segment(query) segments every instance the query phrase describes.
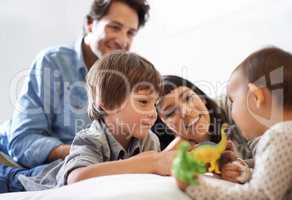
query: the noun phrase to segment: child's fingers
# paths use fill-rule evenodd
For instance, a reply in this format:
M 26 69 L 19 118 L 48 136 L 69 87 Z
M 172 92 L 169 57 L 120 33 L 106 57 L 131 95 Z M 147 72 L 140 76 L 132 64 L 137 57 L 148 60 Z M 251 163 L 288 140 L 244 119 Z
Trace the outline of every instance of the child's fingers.
M 238 171 L 242 170 L 241 169 L 237 164 L 234 163 L 229 163 L 225 164 L 223 167 L 222 165 L 222 170 Z
M 167 151 L 159 153 L 158 167 L 158 174 L 163 175 L 171 175 L 171 169 L 173 160 L 177 152 L 175 151 Z
M 177 185 L 181 190 L 185 191 L 187 187 L 189 184 L 186 183 L 181 181 L 180 180 L 176 178 L 176 183 Z
M 237 183 L 238 182 L 237 179 L 238 176 L 234 176 L 233 174 L 233 176 L 227 175 L 222 175 L 222 177 L 223 179 L 228 181 Z
M 239 176 L 240 176 L 241 172 L 241 171 L 240 167 L 232 163 L 227 163 L 229 164 L 224 165 L 221 170 L 222 176 L 224 179 L 228 177 L 229 178 L 235 178 Z
M 239 176 L 241 174 L 241 170 L 237 168 L 228 168 L 230 169 L 226 168 L 224 169 L 222 169 L 221 173 L 230 176 L 228 175 L 233 176 Z
M 222 175 L 221 175 L 223 179 L 234 182 L 240 183 L 244 183 L 248 180 L 249 180 L 251 176 L 251 172 L 248 167 L 244 164 L 242 164 L 240 160 L 238 161 L 233 161 L 232 163 L 228 163 L 223 166 L 221 170 Z
M 219 162 L 221 167 L 225 165 L 225 164 L 233 161 L 237 159 L 237 157 L 234 152 L 227 150 L 229 151 L 224 151 L 222 154 Z
M 235 167 L 231 165 L 229 166 L 228 166 L 221 170 L 221 175 L 224 180 L 232 181 L 233 182 L 237 182 L 237 176 L 238 178 L 241 174 L 241 172 L 239 168 L 237 167 Z
M 235 145 L 232 140 L 228 140 L 226 148 L 226 150 L 235 151 L 236 151 Z

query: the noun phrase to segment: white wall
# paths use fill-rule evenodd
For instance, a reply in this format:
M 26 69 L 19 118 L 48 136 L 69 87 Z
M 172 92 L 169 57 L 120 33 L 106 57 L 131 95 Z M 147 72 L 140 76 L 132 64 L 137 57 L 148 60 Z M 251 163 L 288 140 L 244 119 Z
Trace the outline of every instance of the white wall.
M 0 107 L 0 122 L 11 117 L 15 102 L 16 96 L 20 88 L 22 82 L 18 80 L 23 78 L 23 76 L 29 67 L 38 52 L 43 49 L 48 47 L 73 41 L 81 34 L 82 26 L 84 17 L 89 7 L 91 0 L 27 0 L 23 1 L 19 0 L 0 0 L 0 71 L 0 90 L 1 94 Z
M 176 74 L 188 78 L 199 85 L 209 94 L 214 96 L 222 92 L 224 84 L 233 68 L 243 60 L 248 54 L 257 49 L 269 45 L 276 45 L 292 52 L 292 1 L 288 0 L 191 0 L 182 0 L 178 1 L 170 0 L 149 0 L 151 7 L 151 18 L 146 27 L 138 34 L 133 49 L 152 61 L 163 74 Z M 0 81 L 1 101 L 0 122 L 10 117 L 14 106 L 16 95 L 21 85 L 19 78 L 23 75 L 35 56 L 41 49 L 51 46 L 73 41 L 81 32 L 84 15 L 88 9 L 91 0 L 28 0 L 24 1 L 16 0 L 0 0 L 0 63 L 1 77 Z

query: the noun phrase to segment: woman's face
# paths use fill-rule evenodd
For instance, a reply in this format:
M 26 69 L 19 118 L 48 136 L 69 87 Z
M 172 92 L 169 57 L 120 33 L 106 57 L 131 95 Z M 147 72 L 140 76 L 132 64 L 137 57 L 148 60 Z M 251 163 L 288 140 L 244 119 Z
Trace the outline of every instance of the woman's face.
M 158 113 L 162 121 L 172 130 L 179 136 L 185 139 L 194 141 L 198 143 L 204 141 L 208 139 L 208 131 L 210 124 L 210 118 L 208 110 L 204 101 L 191 89 L 185 86 L 181 86 L 173 90 L 168 94 L 162 97 L 158 105 Z

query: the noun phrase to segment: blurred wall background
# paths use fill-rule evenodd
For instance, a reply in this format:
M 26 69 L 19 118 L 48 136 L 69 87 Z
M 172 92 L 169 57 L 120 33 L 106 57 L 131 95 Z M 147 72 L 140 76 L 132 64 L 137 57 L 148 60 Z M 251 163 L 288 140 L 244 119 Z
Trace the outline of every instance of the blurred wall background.
M 219 1 L 211 0 L 182 0 L 178 1 L 170 0 L 149 0 L 151 7 L 151 16 L 148 24 L 138 34 L 132 50 L 139 53 L 153 62 L 162 74 L 175 74 L 190 79 L 210 95 L 214 97 L 224 92 L 226 82 L 232 70 L 251 52 L 265 46 L 274 45 L 292 52 L 292 1 L 288 0 L 223 0 Z M 30 65 L 38 52 L 46 47 L 72 42 L 81 35 L 84 17 L 89 9 L 91 0 L 28 0 L 24 1 L 16 0 L 0 0 L 0 80 L 1 102 L 0 122 L 10 118 L 24 77 Z

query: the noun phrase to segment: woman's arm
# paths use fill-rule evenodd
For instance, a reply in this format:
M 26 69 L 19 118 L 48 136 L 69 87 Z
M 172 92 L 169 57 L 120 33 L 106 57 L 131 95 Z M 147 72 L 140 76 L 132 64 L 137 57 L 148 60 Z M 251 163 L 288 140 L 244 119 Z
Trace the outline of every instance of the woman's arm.
M 185 141 L 180 137 L 176 137 L 163 151 L 168 151 L 177 150 L 179 146 L 181 143 L 181 142 Z

